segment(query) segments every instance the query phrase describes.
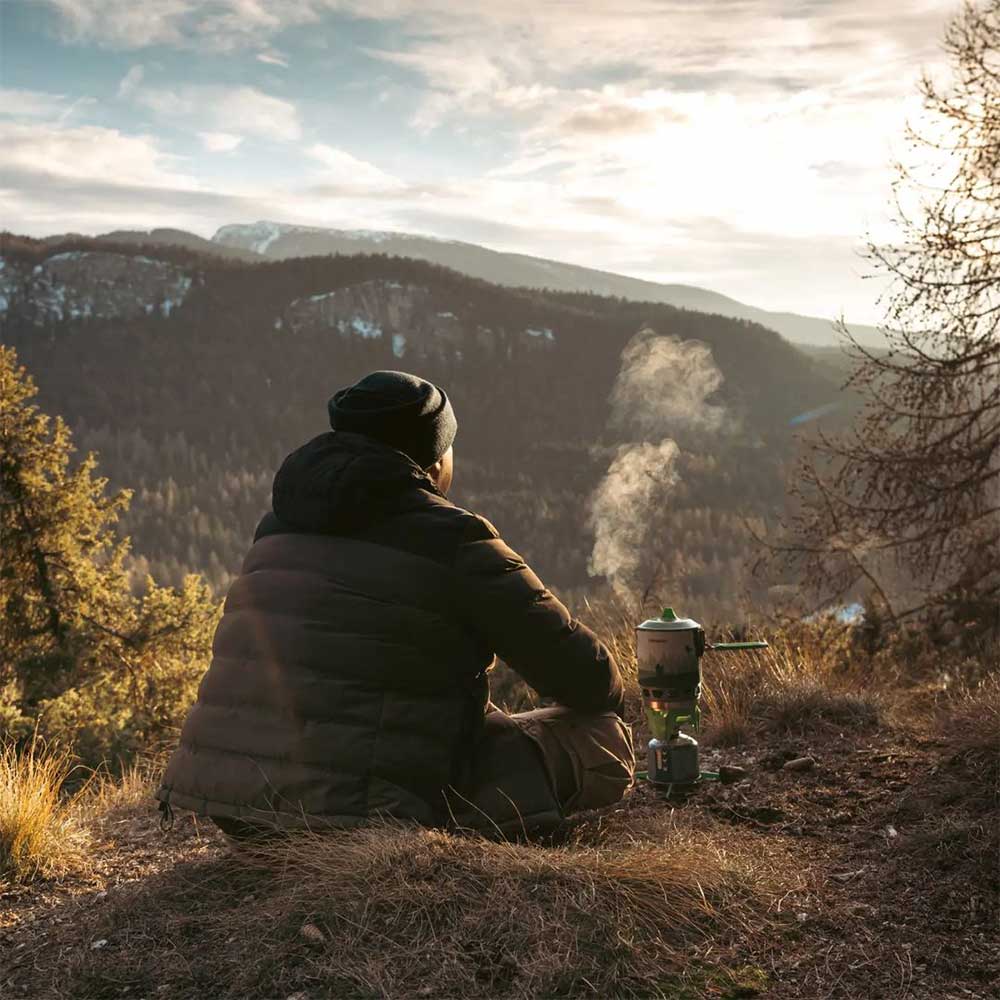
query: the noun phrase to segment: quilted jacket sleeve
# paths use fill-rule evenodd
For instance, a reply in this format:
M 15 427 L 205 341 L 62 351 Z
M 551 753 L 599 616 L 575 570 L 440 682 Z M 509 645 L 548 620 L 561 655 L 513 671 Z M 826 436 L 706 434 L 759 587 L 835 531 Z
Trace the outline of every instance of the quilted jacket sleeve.
M 613 710 L 621 714 L 624 694 L 620 672 L 609 650 L 588 627 L 575 620 L 517 553 L 504 543 L 494 527 L 481 517 L 471 518 L 456 556 L 457 598 L 463 618 L 491 645 L 495 652 L 538 693 L 574 710 L 593 712 Z

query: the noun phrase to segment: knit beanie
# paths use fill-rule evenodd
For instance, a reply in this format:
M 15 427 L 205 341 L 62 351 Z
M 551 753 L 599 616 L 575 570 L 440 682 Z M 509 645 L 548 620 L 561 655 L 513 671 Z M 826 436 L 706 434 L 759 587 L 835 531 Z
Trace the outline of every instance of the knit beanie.
M 431 383 L 411 374 L 394 371 L 375 371 L 353 385 L 340 390 L 329 400 L 328 407 L 331 427 L 336 431 L 347 431 L 371 437 L 407 455 L 422 469 L 428 468 L 440 459 L 453 443 L 457 429 L 457 422 L 450 402 L 444 391 Z

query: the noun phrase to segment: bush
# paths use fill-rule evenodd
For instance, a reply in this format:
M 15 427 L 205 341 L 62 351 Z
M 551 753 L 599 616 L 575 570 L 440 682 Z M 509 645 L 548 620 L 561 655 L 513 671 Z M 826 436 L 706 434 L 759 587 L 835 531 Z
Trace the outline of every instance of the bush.
M 208 656 L 197 650 L 187 653 L 145 649 L 129 666 L 112 660 L 53 697 L 34 704 L 0 703 L 0 726 L 5 726 L 9 738 L 15 739 L 33 727 L 48 741 L 71 747 L 81 762 L 92 768 L 109 763 L 115 767 L 130 762 L 136 755 L 153 752 L 174 740 L 188 710 L 195 699 L 199 682 L 207 666 Z

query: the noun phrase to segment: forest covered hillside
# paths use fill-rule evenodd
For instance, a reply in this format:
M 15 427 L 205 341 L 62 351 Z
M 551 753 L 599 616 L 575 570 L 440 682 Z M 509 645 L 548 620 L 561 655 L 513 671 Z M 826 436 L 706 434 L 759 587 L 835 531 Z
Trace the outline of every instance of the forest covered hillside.
M 713 290 L 692 285 L 648 280 L 575 264 L 523 254 L 498 251 L 481 245 L 405 232 L 337 229 L 263 221 L 222 226 L 210 239 L 180 229 L 115 230 L 98 238 L 118 243 L 156 247 L 183 247 L 213 256 L 239 260 L 277 260 L 309 256 L 380 254 L 425 260 L 492 283 L 519 288 L 590 293 L 639 301 L 657 302 L 691 310 L 755 322 L 772 329 L 794 343 L 837 349 L 841 341 L 832 316 L 818 317 L 768 310 L 750 305 Z M 875 327 L 851 323 L 852 337 L 871 346 L 884 344 L 884 335 Z M 46 242 L 54 246 L 72 237 L 50 236 Z
M 836 379 L 769 329 L 751 323 L 671 307 L 582 294 L 515 290 L 488 284 L 426 262 L 385 256 L 319 257 L 256 263 L 210 257 L 176 245 L 170 249 L 79 239 L 60 244 L 7 237 L 0 279 L 2 336 L 38 381 L 42 406 L 68 419 L 81 451 L 95 450 L 112 484 L 137 491 L 122 528 L 133 537 L 138 579 L 148 568 L 163 582 L 178 582 L 187 571 L 201 571 L 220 590 L 238 567 L 259 518 L 268 507 L 271 476 L 286 453 L 327 427 L 326 402 L 333 391 L 375 368 L 410 369 L 447 387 L 459 416 L 455 500 L 487 515 L 552 585 L 565 589 L 601 585 L 587 571 L 595 536 L 589 501 L 621 445 L 637 437 L 613 419 L 609 400 L 625 347 L 644 327 L 679 344 L 676 364 L 629 404 L 638 412 L 651 405 L 642 440 L 675 439 L 681 447 L 667 509 L 636 511 L 636 517 L 665 517 L 655 581 L 678 593 L 713 602 L 734 599 L 746 582 L 743 570 L 751 545 L 744 519 L 761 520 L 779 509 L 798 419 L 839 399 Z M 721 419 L 701 424 L 683 411 L 693 341 L 703 343 L 722 383 L 706 397 Z M 683 409 L 657 417 L 657 400 L 674 394 Z

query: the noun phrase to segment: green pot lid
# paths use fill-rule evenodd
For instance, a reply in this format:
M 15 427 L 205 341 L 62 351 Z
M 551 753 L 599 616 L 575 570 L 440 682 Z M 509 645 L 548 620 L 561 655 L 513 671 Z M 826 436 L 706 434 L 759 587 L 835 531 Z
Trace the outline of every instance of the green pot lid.
M 644 630 L 671 631 L 680 631 L 700 629 L 701 624 L 689 618 L 678 618 L 671 606 L 663 609 L 661 617 L 647 620 L 641 623 L 638 628 Z

